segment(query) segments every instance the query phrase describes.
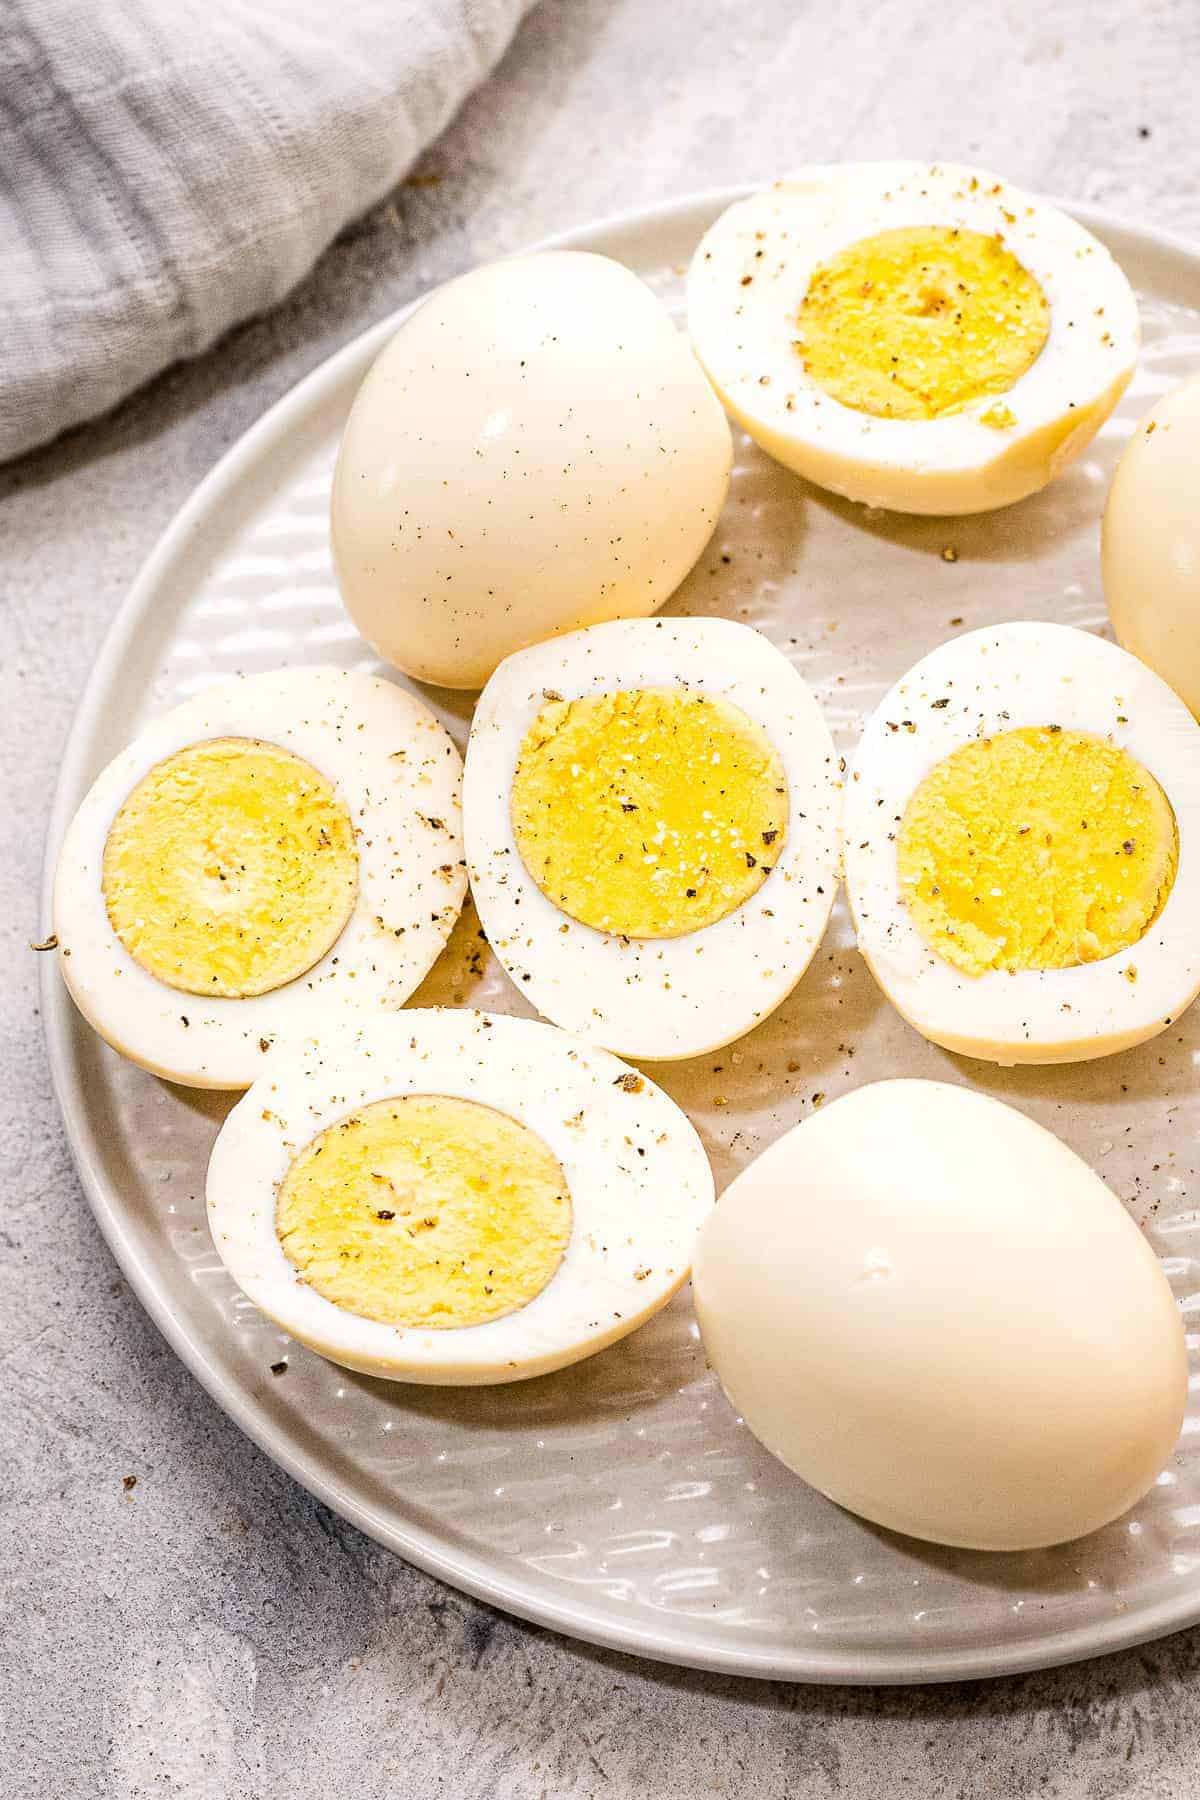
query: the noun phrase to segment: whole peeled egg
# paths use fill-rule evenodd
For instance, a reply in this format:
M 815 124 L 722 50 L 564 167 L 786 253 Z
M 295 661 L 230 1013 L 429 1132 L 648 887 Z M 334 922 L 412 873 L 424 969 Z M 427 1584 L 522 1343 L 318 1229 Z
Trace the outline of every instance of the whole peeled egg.
M 384 658 L 417 679 L 457 689 L 479 688 L 508 654 L 561 632 L 614 618 L 646 616 L 662 605 L 692 567 L 712 531 L 728 490 L 732 441 L 721 406 L 664 306 L 641 280 L 609 257 L 552 250 L 478 268 L 435 292 L 406 319 L 367 373 L 348 418 L 332 487 L 332 542 L 341 595 L 356 626 Z
M 706 1352 L 729 1398 L 767 1449 L 826 1496 L 875 1523 L 922 1539 L 981 1550 L 1025 1550 L 1081 1537 L 1120 1516 L 1147 1491 L 1173 1451 L 1183 1420 L 1187 1374 L 1182 1322 L 1158 1259 L 1118 1199 L 1072 1150 L 1024 1115 L 974 1090 L 905 1078 L 863 1087 L 833 1102 L 787 1133 L 733 1182 L 701 1228 L 693 1262 L 694 1297 Z
M 1200 717 L 1200 505 L 1198 501 L 1197 468 L 1200 463 L 1200 377 L 1196 375 L 1165 396 L 1137 426 L 1118 464 L 1104 513 L 1102 541 L 1103 584 L 1111 619 L 1121 644 L 1162 676 L 1196 715 Z

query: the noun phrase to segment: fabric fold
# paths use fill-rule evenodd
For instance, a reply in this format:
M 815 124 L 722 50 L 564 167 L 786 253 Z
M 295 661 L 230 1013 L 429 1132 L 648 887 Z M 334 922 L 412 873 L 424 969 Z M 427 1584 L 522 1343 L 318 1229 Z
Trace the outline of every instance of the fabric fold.
M 290 291 L 344 226 L 386 195 L 499 59 L 532 0 L 360 0 L 339 9 L 310 0 L 111 0 L 86 8 L 74 0 L 7 0 L 0 55 L 0 460 L 10 458 L 111 407 L 167 364 L 203 351 L 234 324 L 269 309 Z

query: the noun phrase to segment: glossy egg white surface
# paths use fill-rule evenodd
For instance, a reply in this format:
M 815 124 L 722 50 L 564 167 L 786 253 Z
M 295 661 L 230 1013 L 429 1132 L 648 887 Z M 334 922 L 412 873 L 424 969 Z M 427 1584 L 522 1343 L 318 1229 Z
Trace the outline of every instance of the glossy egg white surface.
M 626 268 L 605 256 L 557 250 L 482 266 L 433 293 L 401 326 L 363 380 L 346 426 L 333 484 L 332 541 L 342 597 L 357 627 L 384 658 L 423 682 L 478 689 L 507 654 L 555 634 L 606 619 L 651 614 L 689 572 L 713 530 L 728 488 L 733 449 L 725 417 L 683 337 L 654 293 Z
M 101 773 L 82 802 L 65 836 L 58 860 L 52 912 L 62 974 L 80 1011 L 115 1049 L 166 1079 L 197 1088 L 246 1088 L 262 1072 L 277 1043 L 312 1031 L 347 1008 L 370 1011 L 401 1006 L 432 967 L 454 926 L 467 892 L 461 829 L 461 758 L 449 735 L 423 702 L 386 680 L 340 669 L 297 668 L 228 679 L 153 720 Z M 229 736 L 262 740 L 290 750 L 324 775 L 348 809 L 357 836 L 358 888 L 350 918 L 329 951 L 305 974 L 272 991 L 243 998 L 186 993 L 159 980 L 130 955 L 110 923 L 101 882 L 105 845 L 114 818 L 133 788 L 158 763 L 191 745 Z
M 1108 1055 L 1151 1038 L 1180 1016 L 1200 990 L 1200 727 L 1167 684 L 1124 650 L 1087 632 L 1051 623 L 1019 622 L 968 632 L 937 647 L 896 683 L 872 714 L 851 762 L 844 804 L 844 874 L 860 952 L 892 1005 L 923 1035 L 950 1051 L 1003 1064 L 1072 1062 Z M 1175 813 L 1180 854 L 1174 883 L 1157 918 L 1129 951 L 1073 967 L 965 974 L 939 956 L 926 944 L 901 895 L 894 838 L 910 796 L 933 767 L 966 742 L 1017 728 L 1048 725 L 1093 734 L 1126 750 L 1156 777 Z
M 730 413 L 768 453 L 806 478 L 853 500 L 904 512 L 959 515 L 1001 507 L 1041 489 L 1081 453 L 1120 398 L 1134 368 L 1140 336 L 1136 302 L 1128 281 L 1104 245 L 1064 213 L 991 174 L 951 164 L 880 162 L 805 166 L 724 212 L 704 235 L 692 261 L 687 289 L 689 329 L 698 355 Z M 850 245 L 894 228 L 938 225 L 998 237 L 1040 285 L 1050 306 L 1050 335 L 1032 366 L 1003 394 L 972 401 L 959 412 L 921 420 L 874 416 L 838 402 L 809 375 L 795 346 L 798 311 L 816 269 Z M 983 422 L 997 397 L 1013 417 L 1003 430 Z
M 1161 399 L 1135 427 L 1113 477 L 1103 518 L 1102 555 L 1104 589 L 1111 620 L 1120 642 L 1170 684 L 1194 713 L 1200 717 L 1200 509 L 1197 472 L 1200 467 L 1200 376 L 1194 376 Z
M 566 1366 L 626 1336 L 665 1304 L 687 1277 L 696 1230 L 713 1203 L 713 1179 L 701 1142 L 686 1116 L 661 1090 L 614 1058 L 542 1023 L 462 1009 L 412 1009 L 402 1016 L 340 1025 L 276 1061 L 230 1114 L 214 1146 L 207 1176 L 208 1218 L 215 1247 L 243 1293 L 289 1334 L 331 1360 L 364 1373 L 420 1383 L 478 1385 L 519 1380 Z M 520 1310 L 480 1325 L 437 1330 L 397 1328 L 353 1313 L 305 1285 L 282 1249 L 275 1225 L 276 1192 L 295 1154 L 318 1133 L 372 1102 L 409 1094 L 444 1095 L 484 1104 L 521 1122 L 541 1138 L 565 1171 L 574 1224 L 562 1263 L 545 1288 Z
M 993 1551 L 1033 1548 L 1081 1537 L 1120 1515 L 1146 1493 L 1175 1447 L 1183 1418 L 1187 1377 L 1183 1324 L 1161 1266 L 1117 1198 L 1072 1150 L 1019 1112 L 974 1091 L 937 1082 L 895 1079 L 851 1091 L 789 1132 L 734 1179 L 699 1235 L 692 1285 L 706 1351 L 732 1404 L 770 1451 L 822 1493 L 879 1525 L 940 1543 Z
M 841 777 L 830 734 L 811 690 L 786 657 L 758 632 L 728 620 L 672 618 L 604 624 L 524 651 L 504 662 L 479 698 L 468 748 L 464 784 L 464 823 L 472 891 L 487 938 L 522 995 L 555 1023 L 621 1054 L 655 1061 L 694 1057 L 741 1037 L 779 1005 L 806 970 L 825 930 L 837 888 L 837 818 Z M 670 939 L 630 939 L 570 920 L 542 892 L 524 865 L 515 838 L 511 810 L 512 781 L 522 741 L 550 692 L 567 700 L 621 689 L 678 687 L 729 700 L 763 729 L 782 761 L 789 788 L 787 836 L 775 866 L 763 885 L 734 912 L 701 930 Z

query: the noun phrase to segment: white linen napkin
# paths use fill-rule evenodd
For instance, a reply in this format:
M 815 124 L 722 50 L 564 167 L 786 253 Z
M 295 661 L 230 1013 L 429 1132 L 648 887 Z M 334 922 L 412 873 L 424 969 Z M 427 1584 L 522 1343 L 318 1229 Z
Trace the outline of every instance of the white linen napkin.
M 345 224 L 384 196 L 502 54 L 530 0 L 4 0 L 0 30 L 0 461 L 108 408 L 166 364 L 204 350 L 230 326 L 279 302 Z

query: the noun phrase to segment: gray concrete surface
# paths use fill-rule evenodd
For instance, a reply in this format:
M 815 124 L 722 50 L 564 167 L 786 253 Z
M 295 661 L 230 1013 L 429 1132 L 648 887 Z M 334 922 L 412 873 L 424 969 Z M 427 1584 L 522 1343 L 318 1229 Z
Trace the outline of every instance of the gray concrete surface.
M 0 570 L 5 620 L 0 692 L 5 841 L 0 857 L 0 930 L 5 944 L 0 1097 L 0 1792 L 9 1800 L 176 1795 L 196 1799 L 580 1800 L 598 1795 L 787 1797 L 1186 1796 L 1200 1789 L 1200 1633 L 1065 1672 L 967 1688 L 876 1693 L 782 1688 L 670 1671 L 572 1645 L 494 1614 L 409 1569 L 311 1502 L 221 1415 L 163 1344 L 120 1279 L 80 1198 L 45 1073 L 29 939 L 37 935 L 41 838 L 62 742 L 100 639 L 135 569 L 192 485 L 267 405 L 347 338 L 439 277 L 589 216 L 823 157 L 913 155 L 977 159 L 1041 189 L 1089 199 L 1200 237 L 1195 81 L 1200 25 L 1195 0 L 1072 0 L 1071 5 L 851 0 L 830 6 L 784 0 L 550 0 L 527 24 L 500 71 L 392 200 L 333 249 L 286 308 L 162 379 L 111 417 L 0 474 Z

